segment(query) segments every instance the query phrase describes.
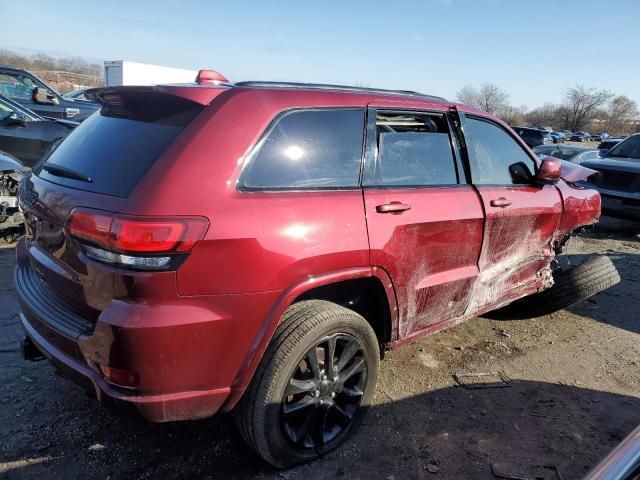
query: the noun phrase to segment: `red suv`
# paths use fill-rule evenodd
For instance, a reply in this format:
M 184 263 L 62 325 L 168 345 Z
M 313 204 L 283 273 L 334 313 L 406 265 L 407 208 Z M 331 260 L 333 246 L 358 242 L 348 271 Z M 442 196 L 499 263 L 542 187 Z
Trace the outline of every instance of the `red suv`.
M 572 230 L 596 222 L 600 212 L 599 193 L 562 180 L 559 159 L 540 161 L 511 129 L 493 115 L 419 93 L 322 85 L 252 82 L 230 84 L 210 73 L 193 85 L 105 88 L 90 93 L 103 107 L 78 127 L 21 183 L 20 201 L 28 231 L 17 247 L 16 287 L 21 308 L 20 320 L 26 333 L 23 350 L 29 358 L 45 355 L 59 371 L 119 410 L 134 410 L 151 422 L 195 419 L 234 409 L 243 437 L 267 461 L 279 468 L 310 460 L 340 445 L 355 428 L 373 397 L 381 353 L 551 286 L 551 261 Z

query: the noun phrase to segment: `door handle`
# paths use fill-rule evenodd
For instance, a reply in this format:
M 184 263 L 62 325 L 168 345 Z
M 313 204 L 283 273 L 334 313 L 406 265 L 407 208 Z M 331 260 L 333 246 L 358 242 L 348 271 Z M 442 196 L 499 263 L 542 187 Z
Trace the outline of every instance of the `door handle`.
M 490 205 L 494 207 L 498 207 L 503 208 L 508 206 L 512 204 L 512 201 L 507 199 L 508 198 L 501 197 L 497 199 L 495 199 L 490 201 Z
M 403 212 L 411 209 L 411 205 L 402 203 L 400 202 L 394 201 L 389 203 L 376 206 L 376 211 L 379 213 L 386 213 L 399 214 Z

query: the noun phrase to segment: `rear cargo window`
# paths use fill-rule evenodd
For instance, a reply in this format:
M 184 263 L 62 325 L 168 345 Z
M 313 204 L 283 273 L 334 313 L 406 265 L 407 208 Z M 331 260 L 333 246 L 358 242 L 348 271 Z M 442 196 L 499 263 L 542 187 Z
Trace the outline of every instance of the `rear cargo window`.
M 152 165 L 182 130 L 202 109 L 201 105 L 178 97 L 152 92 L 120 92 L 109 99 L 112 103 L 104 106 L 80 125 L 60 144 L 48 156 L 36 169 L 38 176 L 49 181 L 70 187 L 97 193 L 127 198 L 135 186 Z M 70 178 L 64 171 L 74 173 L 87 179 Z
M 364 131 L 364 110 L 339 109 L 341 110 L 303 110 L 286 113 L 277 121 L 261 142 L 249 161 L 240 181 L 241 189 L 306 189 L 352 187 L 358 186 L 359 180 Z

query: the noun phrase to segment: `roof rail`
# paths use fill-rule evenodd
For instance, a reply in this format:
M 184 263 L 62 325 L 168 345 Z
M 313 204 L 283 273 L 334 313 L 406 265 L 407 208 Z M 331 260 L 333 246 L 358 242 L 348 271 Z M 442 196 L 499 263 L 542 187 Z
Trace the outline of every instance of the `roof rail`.
M 446 101 L 446 99 L 438 96 L 423 94 L 415 91 L 403 90 L 394 90 L 374 88 L 327 84 L 304 83 L 292 82 L 262 81 L 242 81 L 234 83 L 234 86 L 241 87 L 268 88 L 275 88 L 312 89 L 350 92 L 369 93 L 388 95 L 411 96 L 440 101 Z

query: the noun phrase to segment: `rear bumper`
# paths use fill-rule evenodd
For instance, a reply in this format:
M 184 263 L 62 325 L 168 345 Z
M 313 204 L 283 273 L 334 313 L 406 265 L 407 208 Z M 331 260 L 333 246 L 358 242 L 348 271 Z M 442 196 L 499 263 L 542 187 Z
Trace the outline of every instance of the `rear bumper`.
M 223 404 L 230 392 L 229 388 L 218 389 L 214 390 L 153 395 L 133 395 L 111 386 L 103 379 L 101 375 L 86 364 L 63 353 L 51 343 L 32 326 L 25 313 L 21 312 L 19 316 L 22 327 L 27 335 L 39 350 L 51 363 L 61 375 L 71 380 L 90 393 L 95 394 L 97 399 L 111 409 L 125 414 L 136 413 L 140 415 L 149 422 L 162 422 L 203 418 L 214 414 Z
M 29 255 L 23 241 L 18 244 L 15 284 L 20 310 L 20 321 L 27 336 L 60 373 L 81 386 L 106 405 L 122 412 L 137 411 L 146 421 L 161 422 L 209 417 L 221 409 L 228 410 L 233 406 L 224 404 L 231 393 L 242 394 L 238 383 L 264 323 L 280 292 L 271 292 L 230 295 L 162 298 L 160 304 L 149 301 L 130 302 L 113 299 L 96 319 L 89 320 L 80 309 L 56 294 L 31 268 Z M 122 388 L 106 380 L 102 372 L 104 366 L 122 371 L 134 373 L 138 379 L 137 388 Z

